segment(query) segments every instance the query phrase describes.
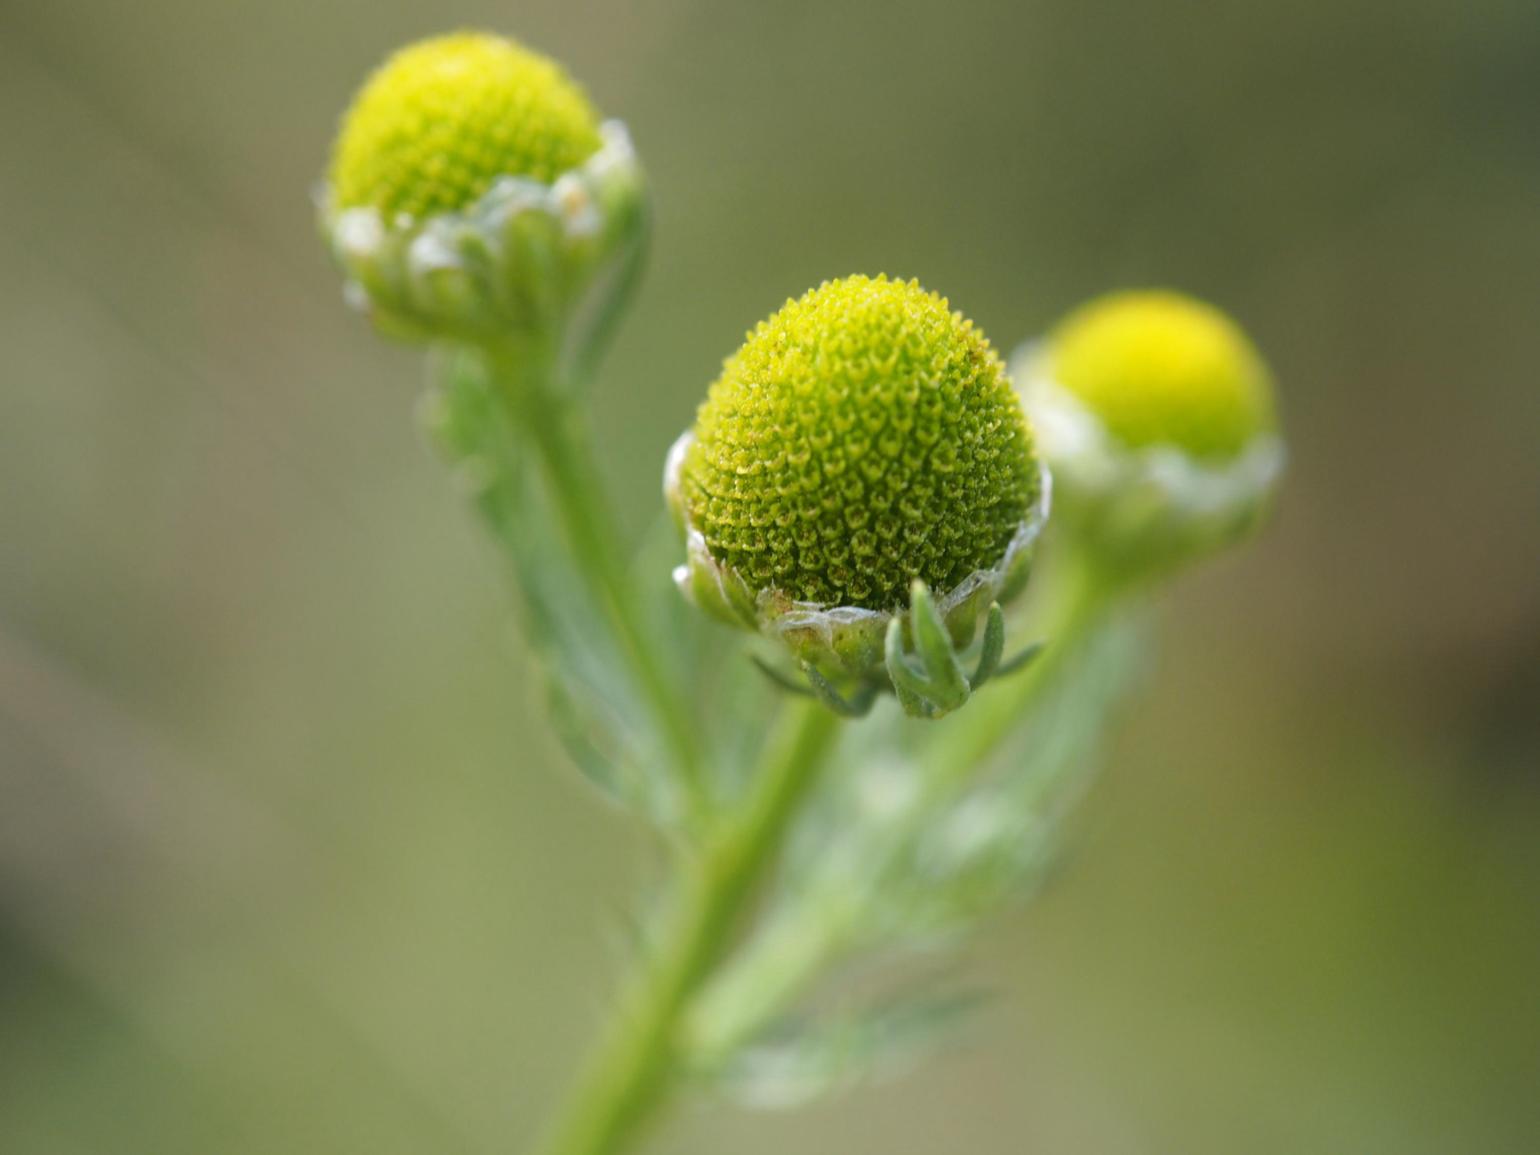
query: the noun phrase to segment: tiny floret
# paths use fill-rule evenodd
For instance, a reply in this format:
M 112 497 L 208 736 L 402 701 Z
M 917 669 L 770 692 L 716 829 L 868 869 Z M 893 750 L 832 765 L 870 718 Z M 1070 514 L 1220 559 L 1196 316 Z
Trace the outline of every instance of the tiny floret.
M 422 41 L 395 53 L 366 83 L 343 119 L 329 175 L 333 209 L 372 208 L 391 221 L 465 210 L 489 191 L 499 177 L 512 176 L 547 183 L 591 157 L 602 145 L 598 116 L 584 93 L 557 63 L 508 39 L 483 33 L 463 32 Z
M 1049 336 L 1047 372 L 1098 417 L 1109 434 L 1132 449 L 1169 444 L 1199 459 L 1214 461 L 1234 458 L 1274 425 L 1272 382 L 1266 366 L 1246 334 L 1221 310 L 1171 291 L 1129 291 L 1107 295 L 1077 309 Z
M 999 563 L 1036 504 L 1042 484 L 1029 427 L 1001 360 L 981 331 L 918 283 L 857 276 L 822 284 L 759 325 L 726 364 L 698 413 L 693 440 L 685 450 L 677 493 L 687 521 L 699 531 L 710 554 L 755 593 L 773 592 L 798 602 L 889 611 L 906 605 L 915 578 L 942 592 Z

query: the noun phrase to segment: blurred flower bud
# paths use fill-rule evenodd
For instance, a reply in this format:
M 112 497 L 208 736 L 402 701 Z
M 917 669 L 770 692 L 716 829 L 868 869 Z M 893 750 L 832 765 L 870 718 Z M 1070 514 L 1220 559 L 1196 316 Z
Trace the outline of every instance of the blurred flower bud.
M 559 352 L 593 343 L 635 271 L 648 228 L 644 179 L 623 125 L 600 121 L 585 95 L 556 63 L 504 38 L 478 33 L 458 33 L 410 45 L 389 59 L 365 84 L 343 119 L 320 209 L 323 231 L 348 280 L 348 296 L 389 333 L 420 340 L 447 338 L 482 343 L 542 338 Z
M 685 594 L 718 617 L 780 639 L 804 665 L 834 676 L 871 679 L 889 660 L 889 625 L 897 617 L 909 632 L 908 609 L 918 593 L 955 648 L 971 644 L 983 613 L 1021 588 L 1046 505 L 1046 476 L 1039 467 L 1030 430 L 1003 364 L 980 330 L 916 283 L 858 276 L 822 284 L 756 327 L 711 387 L 695 424 L 671 451 L 665 480 L 669 503 L 685 532 L 689 559 L 675 574 Z
M 1117 578 L 1133 579 L 1158 573 L 1223 547 L 1248 533 L 1262 518 L 1286 457 L 1276 426 L 1272 377 L 1249 338 L 1229 317 L 1211 306 L 1171 291 L 1111 293 L 1072 312 L 1044 341 L 1022 348 L 1012 360 L 1045 458 L 1055 473 L 1056 524 L 1087 548 Z

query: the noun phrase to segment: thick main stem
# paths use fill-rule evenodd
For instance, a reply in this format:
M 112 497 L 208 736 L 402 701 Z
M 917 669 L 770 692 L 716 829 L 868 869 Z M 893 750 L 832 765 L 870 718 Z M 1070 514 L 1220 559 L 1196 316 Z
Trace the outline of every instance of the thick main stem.
M 544 1148 L 541 1155 L 614 1155 L 664 1103 L 673 1077 L 680 1021 L 691 998 L 727 947 L 743 907 L 776 859 L 799 806 L 815 783 L 839 723 L 829 711 L 812 703 L 789 703 L 790 718 L 769 747 L 744 809 L 707 846 L 700 859 L 686 865 L 687 872 L 662 932 L 657 954 L 623 1005 L 614 1030 Z

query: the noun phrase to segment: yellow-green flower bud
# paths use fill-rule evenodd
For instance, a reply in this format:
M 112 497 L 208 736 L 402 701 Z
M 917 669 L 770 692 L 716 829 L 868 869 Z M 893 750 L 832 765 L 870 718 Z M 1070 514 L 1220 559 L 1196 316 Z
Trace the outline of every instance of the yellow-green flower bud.
M 480 33 L 462 32 L 419 42 L 396 53 L 368 80 L 344 118 L 331 165 L 331 190 L 337 208 L 374 207 L 389 221 L 404 215 L 417 219 L 448 211 L 461 211 L 483 196 L 500 176 L 524 177 L 546 184 L 589 159 L 601 146 L 598 117 L 587 98 L 557 63 L 505 38 Z
M 1168 290 L 1113 293 L 1074 310 L 1043 342 L 1024 348 L 1015 358 L 1028 407 L 1039 429 L 1043 454 L 1055 473 L 1058 522 L 1119 577 L 1139 578 L 1225 545 L 1257 524 L 1283 465 L 1283 445 L 1277 434 L 1272 377 L 1252 342 L 1235 322 L 1213 306 Z
M 646 232 L 646 198 L 642 175 L 623 125 L 601 121 L 585 95 L 556 63 L 501 36 L 464 32 L 427 40 L 399 51 L 367 81 L 342 121 L 321 203 L 322 228 L 349 281 L 349 295 L 385 330 L 412 338 L 524 344 L 537 339 L 549 350 L 590 352 L 636 269 Z
M 1228 316 L 1209 305 L 1168 290 L 1114 293 L 1085 305 L 1061 322 L 1050 337 L 1047 372 L 1097 416 L 1110 435 L 1132 449 L 1170 444 L 1201 460 L 1220 461 L 1235 457 L 1274 424 L 1271 375 L 1248 337 Z
M 1020 582 L 1042 510 L 1045 484 L 1028 424 L 1002 362 L 980 330 L 919 284 L 856 276 L 823 284 L 761 323 L 727 362 L 699 411 L 695 427 L 671 456 L 667 492 L 689 538 L 691 561 L 679 576 L 696 600 L 731 620 L 781 636 L 803 659 L 861 674 L 880 662 L 887 621 L 907 608 L 916 579 L 934 589 L 941 614 L 958 645 L 971 640 L 979 612 Z

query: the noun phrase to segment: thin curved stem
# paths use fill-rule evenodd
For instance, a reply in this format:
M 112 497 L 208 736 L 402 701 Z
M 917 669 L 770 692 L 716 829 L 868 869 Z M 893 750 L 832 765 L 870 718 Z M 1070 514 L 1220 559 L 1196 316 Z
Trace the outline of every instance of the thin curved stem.
M 553 389 L 549 370 L 532 370 L 527 363 L 518 367 L 506 362 L 499 366 L 499 374 L 514 387 L 508 393 L 518 408 L 519 421 L 539 455 L 560 521 L 579 566 L 592 580 L 619 645 L 642 694 L 654 714 L 684 792 L 687 815 L 699 827 L 711 806 L 696 732 L 680 694 L 659 659 L 658 643 L 644 626 L 633 583 L 619 547 L 620 535 L 606 500 L 591 441 L 578 407 L 567 400 L 570 389 Z
M 541 1151 L 542 1155 L 613 1155 L 655 1115 L 667 1099 L 675 1073 L 680 1024 L 691 999 L 729 945 L 734 928 L 755 889 L 777 858 L 797 811 L 815 783 L 838 729 L 837 717 L 816 703 L 791 701 L 786 708 L 788 718 L 768 747 L 749 800 L 697 861 L 685 863 L 686 874 L 660 938 L 658 953 L 622 1006 L 614 1030 Z

